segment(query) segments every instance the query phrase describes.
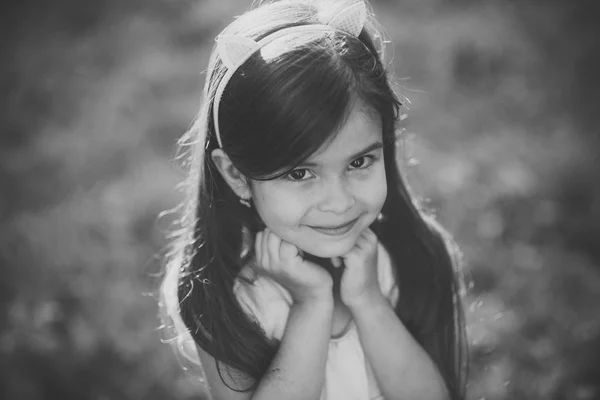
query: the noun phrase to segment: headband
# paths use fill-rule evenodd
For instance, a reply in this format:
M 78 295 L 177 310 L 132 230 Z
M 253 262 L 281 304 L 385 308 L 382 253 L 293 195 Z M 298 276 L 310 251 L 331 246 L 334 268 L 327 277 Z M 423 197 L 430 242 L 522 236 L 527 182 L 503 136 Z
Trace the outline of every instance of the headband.
M 218 144 L 222 149 L 222 142 L 219 127 L 219 106 L 227 84 L 234 74 L 255 52 L 275 40 L 292 33 L 309 32 L 342 31 L 351 35 L 358 37 L 362 30 L 367 16 L 366 5 L 364 1 L 360 1 L 348 7 L 338 14 L 328 24 L 320 24 L 302 25 L 281 29 L 266 36 L 257 42 L 245 37 L 229 35 L 218 35 L 217 40 L 217 50 L 219 57 L 227 69 L 216 90 L 213 107 L 213 120 Z

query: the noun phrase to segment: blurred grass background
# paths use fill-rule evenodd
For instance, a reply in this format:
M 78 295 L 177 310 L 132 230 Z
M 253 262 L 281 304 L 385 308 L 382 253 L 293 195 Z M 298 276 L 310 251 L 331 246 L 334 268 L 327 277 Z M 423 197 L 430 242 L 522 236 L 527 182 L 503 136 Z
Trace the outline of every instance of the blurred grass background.
M 215 35 L 234 17 L 250 7 L 250 0 L 135 0 L 60 1 L 25 0 L 1 4 L 0 69 L 0 192 L 0 399 L 181 399 L 206 398 L 192 371 L 183 371 L 169 346 L 162 344 L 154 294 L 172 216 L 157 216 L 178 203 L 181 194 L 174 188 L 182 175 L 174 160 L 176 139 L 186 130 L 197 110 L 209 52 Z M 410 99 L 409 134 L 413 139 L 406 149 L 412 185 L 462 245 L 470 278 L 468 297 L 468 329 L 472 362 L 469 399 L 600 399 L 600 161 L 599 30 L 592 1 L 562 1 L 374 0 L 373 5 L 392 42 L 388 47 L 390 66 L 398 78 L 399 92 Z

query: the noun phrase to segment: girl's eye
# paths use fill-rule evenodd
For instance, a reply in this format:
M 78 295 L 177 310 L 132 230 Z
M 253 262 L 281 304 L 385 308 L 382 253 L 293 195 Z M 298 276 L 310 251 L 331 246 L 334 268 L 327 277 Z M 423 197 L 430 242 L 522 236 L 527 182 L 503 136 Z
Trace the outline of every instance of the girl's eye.
M 305 169 L 296 169 L 291 172 L 287 175 L 288 179 L 292 181 L 304 181 L 308 174 L 306 173 L 309 172 Z
M 357 169 L 364 169 L 370 167 L 371 165 L 374 161 L 374 156 L 362 156 L 352 161 L 350 164 L 351 167 Z

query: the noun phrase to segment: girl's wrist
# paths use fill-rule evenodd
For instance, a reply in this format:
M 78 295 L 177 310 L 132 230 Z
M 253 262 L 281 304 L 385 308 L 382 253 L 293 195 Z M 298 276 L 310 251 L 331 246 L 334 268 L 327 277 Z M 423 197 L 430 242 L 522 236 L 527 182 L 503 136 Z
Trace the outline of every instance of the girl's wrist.
M 345 304 L 350 310 L 352 314 L 363 312 L 365 310 L 373 309 L 373 307 L 376 307 L 387 302 L 381 291 L 377 290 L 377 291 L 368 292 L 362 295 L 363 296 L 358 296 L 346 302 Z
M 333 306 L 333 295 L 331 290 L 329 291 L 322 291 L 295 297 L 293 299 L 294 306 L 307 306 L 311 307 L 318 306 L 326 306 L 330 305 Z

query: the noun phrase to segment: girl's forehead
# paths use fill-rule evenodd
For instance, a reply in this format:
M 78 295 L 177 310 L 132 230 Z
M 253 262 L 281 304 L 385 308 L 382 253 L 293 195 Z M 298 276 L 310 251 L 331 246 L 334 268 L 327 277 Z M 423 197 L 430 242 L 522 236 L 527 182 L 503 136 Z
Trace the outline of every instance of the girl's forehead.
M 372 117 L 370 113 L 365 112 L 361 107 L 355 106 L 352 110 L 347 120 L 332 139 L 324 143 L 322 147 L 309 157 L 304 164 L 325 164 L 329 162 L 346 161 L 350 158 L 357 157 L 366 152 L 382 147 L 382 127 L 381 122 Z

